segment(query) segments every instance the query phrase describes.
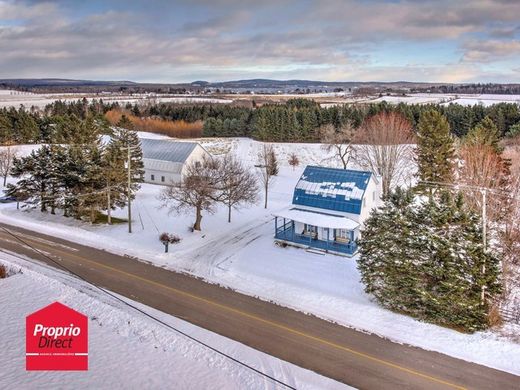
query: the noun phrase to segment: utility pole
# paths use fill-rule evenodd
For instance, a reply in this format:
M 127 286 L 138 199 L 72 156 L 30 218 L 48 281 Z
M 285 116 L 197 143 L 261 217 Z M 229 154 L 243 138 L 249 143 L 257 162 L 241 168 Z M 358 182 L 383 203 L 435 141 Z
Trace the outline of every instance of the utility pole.
M 107 193 L 107 222 L 110 226 L 111 224 L 111 192 L 110 188 L 108 188 Z
M 487 199 L 487 189 L 481 189 L 482 195 L 482 209 L 483 231 L 483 243 L 484 253 L 486 253 L 487 249 L 487 211 L 486 207 Z M 484 283 L 481 290 L 481 304 L 483 305 L 485 302 L 485 291 L 487 287 Z M 482 267 L 482 275 L 484 276 L 486 272 L 486 265 L 484 260 Z
M 128 232 L 132 234 L 131 215 L 131 149 L 130 145 L 128 145 L 127 154 L 127 159 L 128 179 L 127 188 L 128 208 Z

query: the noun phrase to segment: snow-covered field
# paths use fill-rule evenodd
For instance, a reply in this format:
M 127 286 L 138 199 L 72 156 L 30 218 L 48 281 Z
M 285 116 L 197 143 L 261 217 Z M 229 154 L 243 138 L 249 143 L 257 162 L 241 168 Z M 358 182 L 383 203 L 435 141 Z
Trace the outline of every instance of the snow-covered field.
M 177 333 L 105 294 L 66 274 L 7 255 L 1 254 L 0 263 L 6 265 L 12 275 L 5 279 L 0 279 L 0 301 L 2 305 L 0 316 L 0 338 L 2 349 L 0 356 L 0 388 L 8 389 L 39 388 L 94 388 L 99 389 L 132 388 L 221 389 L 274 389 L 280 386 L 258 374 Z M 55 301 L 59 301 L 89 316 L 89 372 L 25 372 L 25 316 Z M 190 324 L 186 322 L 133 301 L 127 300 L 131 304 L 189 335 L 214 347 L 298 389 L 340 389 L 349 387 Z
M 0 108 L 7 107 L 18 107 L 22 105 L 28 108 L 33 107 L 42 108 L 57 100 L 69 102 L 76 101 L 84 97 L 88 100 L 101 99 L 108 103 L 113 102 L 137 104 L 142 103 L 161 103 L 165 102 L 180 103 L 218 103 L 227 104 L 232 103 L 233 99 L 185 95 L 174 95 L 158 96 L 150 94 L 140 94 L 126 95 L 109 93 L 105 94 L 54 93 L 48 94 L 39 94 L 8 90 L 0 90 Z M 349 103 L 376 103 L 384 101 L 393 104 L 403 103 L 416 104 L 425 104 L 429 103 L 446 104 L 455 103 L 463 105 L 473 105 L 477 104 L 488 106 L 502 102 L 515 103 L 520 104 L 520 95 L 467 94 L 430 94 L 426 93 L 408 94 L 404 96 L 393 95 L 378 97 L 361 97 L 342 92 L 336 93 L 322 93 L 302 95 L 274 95 L 278 98 L 292 96 L 312 99 L 328 97 L 345 99 L 334 103 L 321 103 L 322 108 Z
M 364 293 L 355 259 L 310 253 L 300 249 L 277 247 L 273 241 L 274 227 L 272 213 L 284 208 L 291 203 L 293 189 L 306 164 L 334 165 L 334 161 L 325 153 L 319 144 L 274 144 L 281 166 L 269 196 L 269 207 L 266 211 L 260 204 L 233 213 L 233 222 L 228 224 L 226 210 L 220 207 L 214 215 L 204 215 L 201 232 L 192 233 L 187 229 L 193 222 L 193 215 L 169 215 L 157 199 L 161 186 L 143 185 L 134 204 L 134 234 L 128 234 L 126 225 L 108 226 L 98 225 L 94 226 L 58 216 L 53 216 L 36 211 L 28 212 L 17 211 L 14 204 L 0 205 L 0 220 L 119 253 L 127 253 L 167 268 L 191 273 L 212 282 L 231 287 L 239 291 L 322 317 L 342 324 L 378 334 L 398 342 L 406 343 L 514 373 L 520 374 L 520 346 L 495 331 L 480 332 L 470 335 L 418 321 L 381 308 Z M 261 143 L 247 139 L 203 140 L 203 145 L 214 153 L 224 153 L 230 151 L 252 166 L 255 162 Z M 170 253 L 164 254 L 162 245 L 158 240 L 159 233 L 165 231 L 181 235 L 182 243 L 170 247 Z M 287 158 L 292 151 L 300 157 L 301 165 L 294 171 L 287 164 Z M 116 215 L 125 216 L 126 210 L 119 210 Z M 520 333 L 520 326 L 511 330 Z
M 68 93 L 60 94 L 39 94 L 7 90 L 0 90 L 0 108 L 7 107 L 13 107 L 17 108 L 22 105 L 28 108 L 33 107 L 42 108 L 52 103 L 57 100 L 61 100 L 67 102 L 71 102 L 76 101 L 84 97 L 89 101 L 103 99 L 105 103 L 118 102 L 122 104 L 131 103 L 131 104 L 148 102 L 153 103 L 173 102 L 174 103 L 221 103 L 225 104 L 233 102 L 232 100 L 215 98 L 197 97 L 188 95 L 170 96 L 163 97 L 146 94 L 136 95 L 104 94 L 97 95 L 93 94 L 72 94 Z
M 504 95 L 482 94 L 421 94 L 408 94 L 404 96 L 391 95 L 389 96 L 384 96 L 368 101 L 376 103 L 384 101 L 394 104 L 402 103 L 415 104 L 421 104 L 434 103 L 446 105 L 454 103 L 466 106 L 476 105 L 491 106 L 491 105 L 503 102 L 520 104 L 520 95 Z

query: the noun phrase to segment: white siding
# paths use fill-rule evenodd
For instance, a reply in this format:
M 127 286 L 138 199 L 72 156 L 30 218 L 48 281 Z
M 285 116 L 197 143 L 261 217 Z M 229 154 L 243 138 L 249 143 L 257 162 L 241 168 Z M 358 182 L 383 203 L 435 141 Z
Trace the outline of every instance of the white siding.
M 186 165 L 194 161 L 201 161 L 204 155 L 210 156 L 208 152 L 204 148 L 199 145 L 197 145 L 184 163 L 173 162 L 160 160 L 148 159 L 143 159 L 145 174 L 145 182 L 152 184 L 167 185 L 180 182 L 185 172 Z M 165 178 L 164 182 L 160 179 L 163 177 Z M 152 175 L 154 176 L 154 180 L 152 180 Z

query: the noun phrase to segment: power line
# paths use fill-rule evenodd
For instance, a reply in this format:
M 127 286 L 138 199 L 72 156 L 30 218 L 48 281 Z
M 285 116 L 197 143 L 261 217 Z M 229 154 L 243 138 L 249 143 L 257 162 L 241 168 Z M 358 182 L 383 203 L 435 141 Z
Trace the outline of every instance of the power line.
M 241 361 L 224 352 L 223 352 L 196 338 L 182 331 L 137 307 L 106 290 L 89 281 L 62 264 L 56 261 L 15 234 L 8 229 L 0 225 L 0 228 L 15 239 L 31 249 L 32 250 L 73 275 L 116 300 L 128 306 L 153 320 L 193 341 L 230 360 L 270 380 L 291 390 L 296 390 L 296 388 Z

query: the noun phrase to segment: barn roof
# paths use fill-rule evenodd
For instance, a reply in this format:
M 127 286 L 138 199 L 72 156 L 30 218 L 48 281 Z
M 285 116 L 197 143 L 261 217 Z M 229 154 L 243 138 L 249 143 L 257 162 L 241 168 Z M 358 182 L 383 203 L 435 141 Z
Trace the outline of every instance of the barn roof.
M 293 204 L 311 207 L 338 211 L 355 214 L 360 214 L 364 195 L 372 174 L 372 172 L 321 167 L 315 166 L 307 166 L 304 171 L 295 188 L 293 196 Z
M 143 152 L 143 159 L 150 159 L 180 163 L 184 163 L 198 144 L 194 142 L 182 142 L 169 140 L 149 139 L 142 138 L 140 141 Z

